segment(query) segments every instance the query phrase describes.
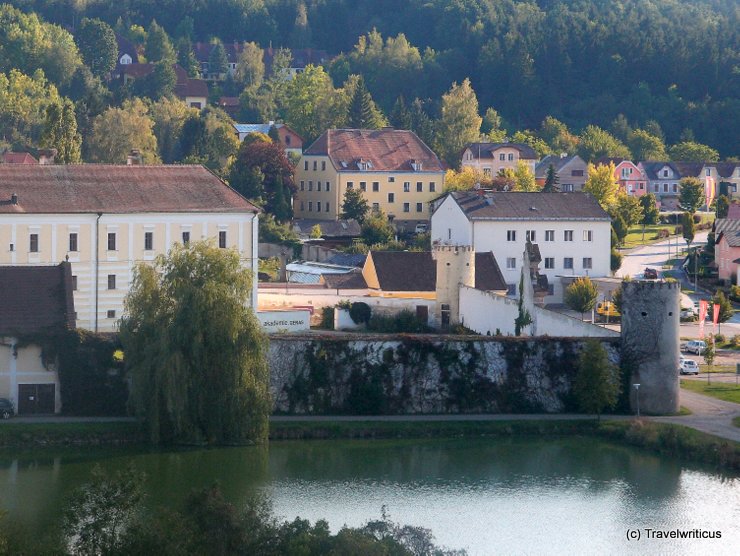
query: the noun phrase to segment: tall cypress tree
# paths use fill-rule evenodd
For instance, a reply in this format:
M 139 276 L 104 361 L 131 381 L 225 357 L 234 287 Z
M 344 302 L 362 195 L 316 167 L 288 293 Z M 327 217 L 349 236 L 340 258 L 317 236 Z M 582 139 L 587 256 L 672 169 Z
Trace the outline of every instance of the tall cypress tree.
M 71 101 L 66 98 L 62 104 L 51 104 L 47 109 L 45 127 L 41 142 L 44 147 L 57 149 L 57 154 L 55 160 L 59 163 L 79 163 L 81 159 L 81 148 L 82 138 L 78 132 L 74 106 Z

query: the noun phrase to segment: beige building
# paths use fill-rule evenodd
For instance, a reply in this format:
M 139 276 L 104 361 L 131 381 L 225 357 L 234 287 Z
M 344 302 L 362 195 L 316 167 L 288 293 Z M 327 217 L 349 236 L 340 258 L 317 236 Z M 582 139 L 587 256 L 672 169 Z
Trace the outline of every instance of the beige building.
M 443 193 L 445 168 L 435 153 L 412 132 L 386 128 L 379 130 L 338 129 L 327 131 L 305 150 L 296 170 L 297 191 L 294 198 L 294 213 L 296 217 L 324 220 L 337 220 L 341 214 L 344 195 L 348 189 L 359 189 L 373 210 L 381 210 L 402 227 L 413 228 L 414 224 L 430 220 L 430 201 Z
M 526 144 L 508 143 L 472 143 L 465 148 L 462 155 L 461 167 L 464 169 L 469 167 L 478 170 L 488 177 L 492 177 L 507 169 L 516 170 L 519 162 L 524 163 L 534 175 L 538 157 L 533 148 Z
M 236 248 L 240 253 L 244 266 L 253 270 L 255 276 L 253 298 L 256 299 L 258 209 L 205 168 L 197 165 L 150 166 L 92 165 L 8 165 L 0 165 L 0 265 L 23 266 L 55 265 L 67 260 L 71 263 L 77 326 L 95 331 L 114 331 L 123 310 L 123 301 L 130 288 L 134 266 L 140 262 L 153 261 L 157 255 L 167 253 L 173 244 L 208 239 L 223 248 Z

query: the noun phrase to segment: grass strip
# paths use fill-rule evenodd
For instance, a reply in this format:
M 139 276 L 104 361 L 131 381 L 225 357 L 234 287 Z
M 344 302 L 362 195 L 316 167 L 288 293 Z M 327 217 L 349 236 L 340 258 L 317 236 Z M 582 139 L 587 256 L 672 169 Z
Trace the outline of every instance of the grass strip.
M 709 384 L 704 380 L 681 380 L 681 388 L 716 398 L 722 400 L 735 403 L 740 404 L 740 387 L 733 382 L 714 382 Z
M 23 423 L 5 422 L 0 425 L 0 448 L 13 447 L 88 445 L 114 445 L 131 444 L 144 442 L 146 438 L 139 423 L 129 422 L 34 423 Z

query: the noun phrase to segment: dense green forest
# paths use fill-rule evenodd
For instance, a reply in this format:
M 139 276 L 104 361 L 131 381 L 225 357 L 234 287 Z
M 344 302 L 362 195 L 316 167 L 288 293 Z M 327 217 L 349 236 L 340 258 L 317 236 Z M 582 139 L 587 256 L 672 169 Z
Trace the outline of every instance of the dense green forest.
M 126 28 L 135 23 L 147 28 L 153 18 L 175 37 L 186 28 L 191 40 L 255 41 L 263 46 L 311 47 L 344 54 L 329 71 L 339 87 L 349 73 L 363 73 L 370 93 L 387 114 L 398 97 L 429 99 L 431 112 L 452 83 L 469 77 L 482 109 L 494 106 L 510 128 L 537 128 L 546 115 L 552 115 L 578 130 L 591 123 L 607 128 L 618 114 L 624 114 L 633 126 L 640 127 L 650 120 L 659 122 L 667 143 L 676 143 L 687 129 L 700 142 L 716 148 L 722 156 L 740 155 L 740 95 L 740 13 L 736 0 L 198 0 L 11 0 L 11 4 L 67 28 L 74 28 L 83 17 L 101 18 L 112 26 L 120 19 Z M 406 36 L 381 52 L 357 52 L 358 38 L 376 29 L 383 38 Z

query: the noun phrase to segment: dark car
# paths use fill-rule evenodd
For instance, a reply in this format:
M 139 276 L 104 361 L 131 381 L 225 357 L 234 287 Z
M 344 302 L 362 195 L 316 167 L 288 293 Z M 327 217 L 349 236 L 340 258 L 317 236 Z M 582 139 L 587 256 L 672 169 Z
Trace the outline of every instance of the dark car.
M 3 419 L 8 419 L 14 415 L 14 408 L 13 403 L 9 400 L 5 398 L 0 398 L 0 416 Z
M 649 268 L 645 268 L 644 273 L 644 278 L 650 280 L 655 280 L 658 278 L 658 274 L 656 270 L 648 267 Z

